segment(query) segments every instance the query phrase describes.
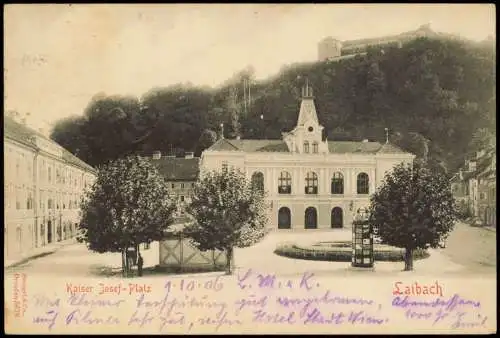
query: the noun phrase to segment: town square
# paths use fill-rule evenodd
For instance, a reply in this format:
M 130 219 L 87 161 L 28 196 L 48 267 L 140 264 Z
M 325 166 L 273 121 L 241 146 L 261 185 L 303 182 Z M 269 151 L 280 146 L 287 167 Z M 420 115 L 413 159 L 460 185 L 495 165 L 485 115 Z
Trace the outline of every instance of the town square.
M 496 283 L 496 44 L 494 7 L 486 4 L 384 5 L 257 4 L 171 5 L 18 5 L 5 6 L 4 209 L 4 262 L 6 318 L 12 333 L 296 333 L 486 333 L 496 328 L 494 290 Z

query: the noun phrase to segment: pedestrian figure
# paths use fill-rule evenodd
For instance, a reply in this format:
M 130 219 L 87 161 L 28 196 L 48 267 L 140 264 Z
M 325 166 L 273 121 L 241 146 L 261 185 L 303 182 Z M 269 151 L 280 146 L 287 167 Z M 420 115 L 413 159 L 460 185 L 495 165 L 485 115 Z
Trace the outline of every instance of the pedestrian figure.
M 143 263 L 143 259 L 141 255 L 139 254 L 141 253 L 139 253 L 137 265 L 138 265 L 138 276 L 142 276 Z

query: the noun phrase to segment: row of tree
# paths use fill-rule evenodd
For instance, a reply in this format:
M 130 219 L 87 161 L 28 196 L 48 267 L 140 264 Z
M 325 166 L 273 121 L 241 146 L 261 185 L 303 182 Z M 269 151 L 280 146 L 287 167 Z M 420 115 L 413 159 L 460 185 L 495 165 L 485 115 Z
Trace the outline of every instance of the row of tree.
M 131 269 L 130 261 L 127 256 L 127 250 L 132 247 L 140 258 L 140 244 L 163 240 L 175 220 L 174 213 L 176 209 L 175 196 L 171 195 L 166 181 L 153 164 L 142 157 L 130 156 L 109 162 L 100 168 L 96 181 L 82 201 L 82 215 L 78 242 L 85 242 L 90 250 L 101 253 L 108 252 L 122 252 L 122 268 L 124 276 L 128 276 Z M 232 170 L 221 172 L 213 172 L 206 175 L 195 185 L 192 200 L 189 206 L 188 213 L 195 218 L 181 231 L 191 238 L 194 245 L 203 251 L 214 249 L 224 251 L 227 257 L 227 272 L 232 273 L 233 248 L 250 246 L 263 238 L 266 233 L 266 206 L 263 192 L 250 184 L 242 173 Z
M 343 60 L 290 65 L 282 68 L 278 75 L 263 81 L 256 81 L 253 69 L 245 69 L 217 88 L 196 87 L 191 85 L 179 85 L 152 89 L 140 98 L 130 97 L 98 95 L 93 98 L 81 116 L 65 119 L 56 124 L 52 134 L 53 139 L 89 163 L 96 166 L 129 154 L 159 150 L 166 152 L 193 151 L 197 154 L 214 142 L 220 130 L 220 124 L 224 122 L 226 136 L 230 138 L 239 135 L 243 138 L 280 138 L 282 131 L 292 129 L 296 123 L 302 86 L 307 78 L 313 87 L 320 121 L 328 132 L 329 140 L 356 140 L 367 139 L 385 141 L 384 128 L 389 128 L 391 141 L 422 157 L 427 156 L 442 166 L 452 170 L 462 163 L 464 153 L 468 152 L 472 136 L 478 129 L 486 129 L 495 135 L 496 107 L 495 49 L 457 41 L 420 38 L 401 47 L 371 48 L 366 55 Z
M 127 250 L 132 247 L 139 255 L 141 272 L 143 262 L 140 253 L 140 244 L 163 240 L 169 228 L 174 222 L 173 214 L 176 207 L 165 180 L 152 163 L 142 157 L 130 156 L 108 163 L 100 168 L 97 179 L 82 202 L 82 215 L 78 240 L 86 243 L 89 249 L 98 252 L 122 252 L 122 272 L 128 276 L 131 268 L 127 256 Z M 406 249 L 405 270 L 413 270 L 413 250 L 434 247 L 452 230 L 456 217 L 454 200 L 451 193 L 450 182 L 446 176 L 432 170 L 425 161 L 418 160 L 411 166 L 399 165 L 385 177 L 383 184 L 371 198 L 370 221 L 383 243 Z M 247 179 L 239 170 L 211 171 L 199 179 L 194 188 L 192 200 L 187 210 L 193 219 L 181 230 L 200 251 L 219 250 L 226 252 L 227 262 L 226 269 L 228 274 L 232 274 L 234 247 L 248 247 L 262 240 L 267 232 L 267 205 L 264 192 Z

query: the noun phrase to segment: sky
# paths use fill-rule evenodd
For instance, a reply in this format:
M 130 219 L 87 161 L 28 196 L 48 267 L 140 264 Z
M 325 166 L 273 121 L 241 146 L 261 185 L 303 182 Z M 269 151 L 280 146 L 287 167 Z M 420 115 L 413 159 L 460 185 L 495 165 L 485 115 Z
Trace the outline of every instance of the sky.
M 193 4 L 157 5 L 16 5 L 4 5 L 4 110 L 16 110 L 22 115 L 29 113 L 28 125 L 48 131 L 57 120 L 72 115 L 81 115 L 92 97 L 96 94 L 140 96 L 153 87 L 161 87 L 179 83 L 216 86 L 251 64 L 255 70 L 257 79 L 262 79 L 277 73 L 284 64 L 313 61 L 317 59 L 317 43 L 326 36 L 332 36 L 340 40 L 347 40 L 396 34 L 417 29 L 420 25 L 429 23 L 434 31 L 458 34 L 468 39 L 483 40 L 490 35 L 495 36 L 495 10 L 493 5 L 428 4 L 424 5 L 362 4 L 257 4 L 197 5 Z

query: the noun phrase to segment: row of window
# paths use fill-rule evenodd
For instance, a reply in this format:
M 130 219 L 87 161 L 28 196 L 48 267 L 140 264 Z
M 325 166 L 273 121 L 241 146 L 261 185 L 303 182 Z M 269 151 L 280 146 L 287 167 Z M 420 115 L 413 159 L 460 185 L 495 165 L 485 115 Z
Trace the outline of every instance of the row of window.
M 84 177 L 84 173 L 79 173 L 70 170 L 63 165 L 56 165 L 54 175 L 53 174 L 53 165 L 44 159 L 41 159 L 39 167 L 39 175 L 42 182 L 61 184 L 67 184 L 68 186 L 85 187 L 90 183 L 86 177 Z M 24 180 L 31 181 L 33 180 L 33 159 L 20 152 L 15 159 L 15 169 L 13 181 L 20 182 Z
M 305 141 L 303 144 L 303 153 L 309 153 L 310 151 L 310 145 L 308 141 Z M 317 142 L 313 142 L 312 145 L 312 153 L 318 153 L 318 144 Z
M 10 148 L 4 161 L 9 164 L 5 167 L 8 180 L 14 181 L 19 183 L 25 181 L 32 181 L 33 177 L 32 176 L 32 158 L 23 153 L 16 152 L 12 154 L 13 152 Z M 15 156 L 15 159 L 11 158 Z
M 186 187 L 187 184 L 188 186 L 188 183 L 179 183 L 180 189 L 185 189 Z M 176 185 L 175 183 L 171 183 L 171 188 L 174 189 L 175 189 Z M 191 187 L 194 187 L 195 183 L 191 183 Z
M 279 194 L 292 194 L 292 178 L 289 172 L 282 171 L 278 179 L 278 190 Z M 314 172 L 308 172 L 305 178 L 305 194 L 318 194 L 318 175 Z M 331 194 L 344 194 L 344 178 L 341 172 L 337 172 L 333 174 L 331 181 Z M 357 176 L 357 194 L 369 194 L 369 176 L 365 173 L 359 173 Z M 252 187 L 264 191 L 264 175 L 260 172 L 255 172 L 251 178 Z
M 34 198 L 34 193 L 32 189 L 14 188 L 9 186 L 5 188 L 5 209 L 15 208 L 17 210 L 25 209 L 28 210 L 33 210 L 35 201 Z M 39 201 L 39 209 L 44 210 L 47 206 L 47 209 L 79 209 L 80 194 L 64 194 L 55 198 L 51 197 L 46 191 L 40 191 L 38 199 Z
M 318 214 L 316 208 L 312 207 L 308 207 L 304 213 L 304 229 L 313 229 L 317 228 L 318 224 Z M 287 207 L 281 207 L 278 211 L 278 229 L 291 229 L 291 210 Z M 330 224 L 331 228 L 343 228 L 343 212 L 342 208 L 338 207 L 334 207 L 331 211 Z

